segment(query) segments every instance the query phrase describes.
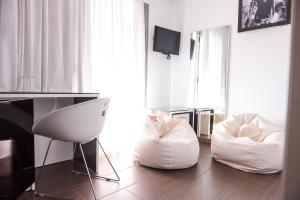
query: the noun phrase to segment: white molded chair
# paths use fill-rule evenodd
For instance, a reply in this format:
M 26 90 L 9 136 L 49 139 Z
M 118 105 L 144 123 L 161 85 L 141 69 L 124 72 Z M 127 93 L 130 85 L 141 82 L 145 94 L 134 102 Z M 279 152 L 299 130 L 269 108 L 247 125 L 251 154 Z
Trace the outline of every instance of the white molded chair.
M 109 99 L 104 98 L 102 99 L 97 99 L 77 104 L 67 107 L 60 109 L 50 113 L 46 116 L 34 124 L 32 129 L 34 134 L 47 137 L 51 139 L 48 146 L 46 154 L 43 161 L 42 167 L 40 171 L 36 181 L 37 186 L 52 142 L 52 141 L 56 140 L 75 143 L 74 148 L 75 149 L 77 144 L 79 145 L 87 173 L 95 199 L 96 199 L 96 195 L 84 154 L 82 147 L 81 145 L 96 139 L 114 172 L 116 175 L 117 179 L 105 178 L 106 177 L 95 176 L 98 178 L 102 178 L 108 181 L 114 181 L 118 182 L 120 179 L 117 173 L 108 158 L 97 137 L 102 131 L 107 111 L 109 104 Z M 36 195 L 46 196 L 42 195 L 36 191 Z

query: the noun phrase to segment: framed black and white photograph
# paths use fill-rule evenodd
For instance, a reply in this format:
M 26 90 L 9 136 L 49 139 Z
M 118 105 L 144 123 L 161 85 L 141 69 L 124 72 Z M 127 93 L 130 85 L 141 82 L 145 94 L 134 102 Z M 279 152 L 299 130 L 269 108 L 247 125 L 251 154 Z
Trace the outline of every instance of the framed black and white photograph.
M 239 5 L 238 32 L 248 31 L 251 30 L 269 27 L 288 24 L 290 23 L 290 0 L 239 0 Z

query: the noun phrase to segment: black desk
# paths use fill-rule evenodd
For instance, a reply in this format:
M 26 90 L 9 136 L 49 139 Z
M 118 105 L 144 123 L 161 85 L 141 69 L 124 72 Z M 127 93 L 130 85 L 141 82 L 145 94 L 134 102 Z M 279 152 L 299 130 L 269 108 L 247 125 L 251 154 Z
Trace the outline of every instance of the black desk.
M 96 93 L 6 93 L 0 92 L 0 141 L 9 140 L 11 144 L 10 150 L 12 154 L 11 156 L 1 157 L 1 151 L 0 154 L 0 167 L 10 167 L 13 169 L 5 170 L 8 172 L 0 174 L 0 199 L 15 199 L 23 192 L 33 184 L 35 180 L 35 167 L 34 144 L 34 136 L 32 133 L 32 126 L 34 122 L 34 100 L 40 98 L 74 98 L 74 104 L 97 98 L 100 95 Z M 83 145 L 86 156 L 88 165 L 92 170 L 97 171 L 97 166 L 96 160 L 97 154 L 97 149 L 95 140 Z M 82 162 L 82 160 L 80 152 L 75 152 L 75 160 Z M 10 163 L 6 166 L 5 163 Z

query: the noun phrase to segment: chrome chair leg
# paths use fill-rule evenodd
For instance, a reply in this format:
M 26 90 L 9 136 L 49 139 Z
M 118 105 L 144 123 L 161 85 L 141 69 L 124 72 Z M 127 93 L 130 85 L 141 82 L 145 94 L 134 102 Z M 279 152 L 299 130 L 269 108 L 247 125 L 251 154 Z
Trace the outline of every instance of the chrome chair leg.
M 109 159 L 105 151 L 104 150 L 104 149 L 98 139 L 96 137 L 97 142 L 105 156 L 111 167 L 114 172 L 115 176 L 116 174 L 117 179 L 110 178 L 97 175 L 97 172 L 92 176 L 98 179 L 102 179 L 106 181 L 117 182 L 121 181 L 120 180 L 120 178 L 117 173 Z M 88 174 L 87 173 L 83 173 L 83 172 L 72 169 L 71 172 L 72 173 L 76 174 L 77 175 L 81 175 L 88 176 Z M 74 154 L 76 150 L 76 145 L 75 143 L 74 150 Z
M 120 180 L 120 178 L 117 173 L 109 159 L 100 142 L 98 139 L 99 138 L 96 138 L 97 142 L 98 143 L 106 158 L 114 172 L 117 178 L 118 179 L 114 179 L 100 176 L 96 176 L 96 178 L 105 179 L 107 181 L 112 181 L 119 182 Z
M 35 182 L 36 187 L 35 188 L 34 194 L 38 196 L 43 197 L 47 195 L 40 193 L 37 191 L 38 185 L 42 172 L 44 168 L 45 163 L 48 155 L 51 144 L 53 140 L 51 139 L 48 145 L 46 153 L 44 158 L 43 163 L 39 172 L 39 174 L 36 181 Z
M 96 196 L 94 188 L 90 174 L 89 169 L 87 165 L 84 153 L 82 147 L 81 143 L 79 143 L 79 145 L 83 159 L 86 169 L 89 179 L 92 189 L 95 199 L 96 200 Z

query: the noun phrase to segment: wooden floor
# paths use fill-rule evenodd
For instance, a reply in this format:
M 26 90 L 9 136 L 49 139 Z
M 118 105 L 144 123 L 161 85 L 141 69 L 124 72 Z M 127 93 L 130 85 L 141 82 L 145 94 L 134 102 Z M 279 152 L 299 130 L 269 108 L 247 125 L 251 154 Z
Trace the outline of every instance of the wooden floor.
M 159 170 L 143 167 L 136 164 L 130 159 L 113 158 L 113 163 L 119 173 L 121 180 L 119 183 L 108 182 L 101 180 L 93 180 L 98 199 L 109 200 L 138 200 L 142 199 L 147 200 L 201 200 L 253 200 L 279 200 L 280 184 L 281 178 L 281 174 L 269 175 L 250 174 L 228 167 L 213 160 L 210 154 L 210 146 L 206 144 L 201 144 L 199 163 L 195 166 L 189 169 L 183 170 L 173 170 L 169 171 L 163 170 Z M 40 191 L 50 194 L 54 197 L 40 199 L 63 199 L 82 200 L 93 199 L 93 197 L 87 177 L 71 174 L 69 170 L 72 164 L 71 160 L 46 167 L 41 178 Z M 17 199 L 20 200 L 38 199 L 30 192 L 26 192 Z M 112 174 L 105 163 L 101 170 L 108 174 Z

